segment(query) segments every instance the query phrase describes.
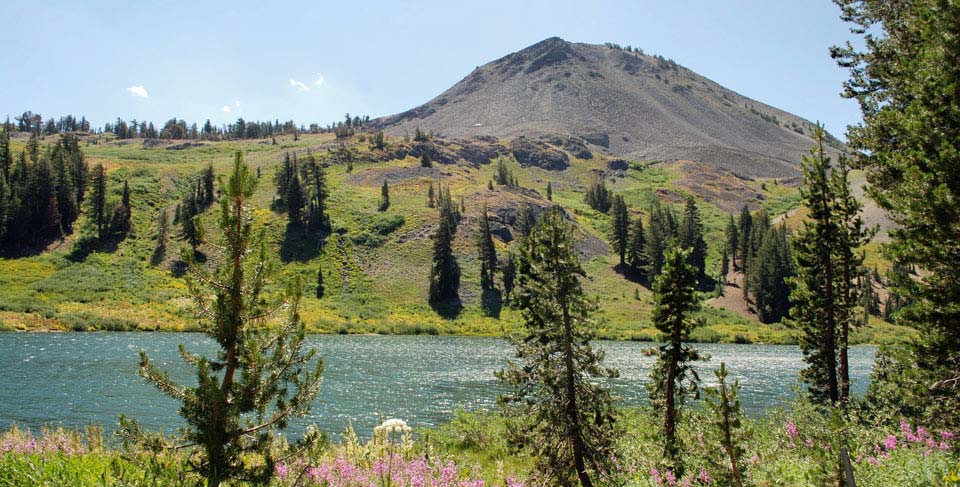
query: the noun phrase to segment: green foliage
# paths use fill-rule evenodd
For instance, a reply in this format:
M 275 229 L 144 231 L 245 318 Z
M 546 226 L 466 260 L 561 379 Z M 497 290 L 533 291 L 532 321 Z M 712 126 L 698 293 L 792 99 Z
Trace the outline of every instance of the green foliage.
M 185 361 L 197 367 L 197 387 L 178 385 L 151 363 L 141 351 L 141 376 L 181 404 L 180 412 L 188 424 L 185 434 L 187 442 L 198 447 L 201 460 L 192 466 L 207 479 L 208 485 L 219 485 L 226 480 L 239 478 L 265 484 L 273 474 L 273 432 L 285 428 L 291 418 L 305 416 L 319 390 L 323 368 L 322 359 L 314 362 L 315 350 L 303 351 L 305 330 L 298 311 L 302 292 L 299 280 L 288 286 L 276 303 L 265 287 L 276 268 L 268 260 L 262 234 L 254 238 L 252 221 L 245 211 L 246 200 L 253 195 L 256 180 L 237 152 L 232 175 L 227 179 L 221 204 L 220 225 L 224 255 L 216 270 L 211 271 L 197 263 L 190 253 L 184 252 L 184 259 L 193 275 L 188 282 L 205 333 L 220 346 L 214 359 L 189 353 L 181 344 L 180 351 Z M 289 315 L 279 327 L 264 322 L 270 311 L 289 304 Z M 121 429 L 128 438 L 146 439 L 136 422 L 121 417 Z M 265 459 L 261 465 L 249 465 L 244 458 L 254 452 Z M 317 438 L 308 434 L 302 441 L 307 444 Z M 252 252 L 259 244 L 259 252 Z
M 787 281 L 795 276 L 795 270 L 785 227 L 783 224 L 768 229 L 761 241 L 759 251 L 749 259 L 749 266 L 746 272 L 746 288 L 753 297 L 753 302 L 761 323 L 775 323 L 786 317 L 791 307 L 790 297 L 791 289 Z
M 740 387 L 738 379 L 732 384 L 727 383 L 728 373 L 725 363 L 721 362 L 720 367 L 713 371 L 717 381 L 717 386 L 705 388 L 706 398 L 706 404 L 709 411 L 713 428 L 709 430 L 714 444 L 726 456 L 728 461 L 726 465 L 715 465 L 716 471 L 723 472 L 722 477 L 717 477 L 730 485 L 737 487 L 742 487 L 745 474 L 745 445 L 748 439 L 743 430 L 743 414 L 738 396 Z
M 589 187 L 584 197 L 584 202 L 593 209 L 606 214 L 610 209 L 613 203 L 613 195 L 607 188 L 604 181 L 602 179 L 598 179 Z
M 921 416 L 945 425 L 960 422 L 960 320 L 960 237 L 957 233 L 959 187 L 955 183 L 960 142 L 960 113 L 957 109 L 956 88 L 960 75 L 955 59 L 960 58 L 960 45 L 954 40 L 960 9 L 956 2 L 922 0 L 893 8 L 886 2 L 839 0 L 843 19 L 852 25 L 854 33 L 866 38 L 863 48 L 850 44 L 830 50 L 839 65 L 850 69 L 850 78 L 844 85 L 844 96 L 858 100 L 864 122 L 848 129 L 849 145 L 856 150 L 867 173 L 869 195 L 899 225 L 887 249 L 888 255 L 902 266 L 917 266 L 922 273 L 896 283 L 896 292 L 912 302 L 899 312 L 898 321 L 917 327 L 923 333 L 909 354 L 903 356 L 905 368 L 917 368 L 916 379 L 928 385 L 926 392 L 906 399 L 913 411 L 924 411 Z
M 614 195 L 611 212 L 612 216 L 612 228 L 610 240 L 612 246 L 614 250 L 618 255 L 620 265 L 625 264 L 625 258 L 630 244 L 629 233 L 629 228 L 630 224 L 628 208 L 624 201 L 623 197 L 619 195 Z
M 429 285 L 429 302 L 436 304 L 457 299 L 459 294 L 461 271 L 452 247 L 452 242 L 457 230 L 457 223 L 459 216 L 450 197 L 449 189 L 441 189 L 441 198 L 439 206 L 439 220 L 437 229 L 433 237 L 433 254 Z
M 870 239 L 858 215 L 860 207 L 850 193 L 846 160 L 841 156 L 838 167 L 831 172 L 830 158 L 824 156 L 822 127 L 817 126 L 813 132 L 817 144 L 802 164 L 804 175 L 801 193 L 810 212 L 809 218 L 793 240 L 797 264 L 797 277 L 790 297 L 794 304 L 791 314 L 793 325 L 802 329 L 801 347 L 809 365 L 800 376 L 808 383 L 811 395 L 817 400 L 826 403 L 841 402 L 844 406 L 849 400 L 849 374 L 846 356 L 850 329 L 862 323 L 857 308 L 860 298 L 857 280 L 862 273 L 862 255 L 858 250 Z
M 384 179 L 381 189 L 381 193 L 380 200 L 378 206 L 378 211 L 383 212 L 389 208 L 390 204 L 390 200 L 388 182 Z
M 663 437 L 663 456 L 665 461 L 675 472 L 682 473 L 684 468 L 681 453 L 683 449 L 677 433 L 678 418 L 688 396 L 700 397 L 697 383 L 700 379 L 690 363 L 700 359 L 699 353 L 688 344 L 691 332 L 703 324 L 699 320 L 691 319 L 690 315 L 699 309 L 700 304 L 697 292 L 697 269 L 687 263 L 691 250 L 671 247 L 666 254 L 662 275 L 658 275 L 654 284 L 654 304 L 653 323 L 663 335 L 664 344 L 658 347 L 657 361 L 651 372 L 651 382 L 648 387 L 652 406 L 663 411 L 662 433 Z
M 500 401 L 512 415 L 523 418 L 511 437 L 513 441 L 526 447 L 534 454 L 537 472 L 558 485 L 570 485 L 575 475 L 581 486 L 589 487 L 612 471 L 611 459 L 615 436 L 613 400 L 607 388 L 595 379 L 617 377 L 617 371 L 602 366 L 603 353 L 592 348 L 589 342 L 596 332 L 591 315 L 598 307 L 586 298 L 580 280 L 586 275 L 572 246 L 571 229 L 557 209 L 553 209 L 542 218 L 520 248 L 515 298 L 524 320 L 524 331 L 521 336 L 510 338 L 516 348 L 517 362 L 509 362 L 507 368 L 496 374 L 501 380 L 515 388 L 513 393 L 501 396 Z
M 480 220 L 476 237 L 476 242 L 481 269 L 480 268 L 481 286 L 484 290 L 494 288 L 494 277 L 497 267 L 498 262 L 495 248 L 490 230 L 488 215 L 486 206 L 484 206 Z
M 702 281 L 706 278 L 705 265 L 706 267 L 707 246 L 703 236 L 703 225 L 698 208 L 695 201 L 692 197 L 687 197 L 685 203 L 684 216 L 678 232 L 678 243 L 681 248 L 687 248 L 691 250 L 688 259 L 688 263 L 694 266 L 698 273 L 698 279 Z

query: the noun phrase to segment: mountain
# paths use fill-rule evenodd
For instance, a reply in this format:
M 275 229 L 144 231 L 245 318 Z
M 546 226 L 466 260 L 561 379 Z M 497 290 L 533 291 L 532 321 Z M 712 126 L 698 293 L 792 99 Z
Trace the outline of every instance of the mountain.
M 614 46 L 573 43 L 553 37 L 479 67 L 455 85 L 423 105 L 401 113 L 374 120 L 372 125 L 391 135 L 412 134 L 417 127 L 448 137 L 491 136 L 510 139 L 520 136 L 559 135 L 579 137 L 605 154 L 636 160 L 693 160 L 746 177 L 790 177 L 799 175 L 799 161 L 813 144 L 811 137 L 813 122 L 745 97 L 663 57 L 646 55 Z M 830 136 L 831 147 L 842 149 L 840 142 Z

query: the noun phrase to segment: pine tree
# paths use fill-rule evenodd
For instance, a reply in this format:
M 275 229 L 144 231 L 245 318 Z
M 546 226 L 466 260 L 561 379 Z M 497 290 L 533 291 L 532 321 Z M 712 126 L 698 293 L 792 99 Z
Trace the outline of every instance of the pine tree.
M 166 208 L 162 208 L 158 214 L 155 235 L 155 252 L 162 255 L 166 250 L 166 242 L 168 230 L 168 220 Z
M 426 168 L 432 167 L 432 161 L 429 152 L 425 150 L 422 153 L 420 157 L 420 166 Z
M 459 265 L 453 252 L 452 244 L 457 228 L 455 209 L 449 195 L 449 188 L 445 191 L 441 188 L 441 199 L 439 220 L 437 230 L 433 237 L 433 254 L 429 287 L 429 299 L 431 303 L 438 304 L 458 298 L 461 272 Z
M 646 248 L 646 238 L 644 229 L 642 216 L 638 215 L 634 220 L 630 233 L 630 244 L 628 254 L 628 262 L 632 270 L 637 273 L 642 272 L 647 267 Z
M 505 162 L 502 158 L 498 160 L 496 176 L 495 180 L 498 185 L 507 186 L 512 186 L 512 175 Z
M 731 259 L 733 268 L 737 270 L 737 258 L 739 247 L 739 231 L 733 215 L 731 214 L 724 231 L 725 235 L 725 249 L 728 255 Z
M 584 197 L 585 203 L 593 209 L 602 213 L 607 213 L 610 209 L 613 203 L 613 198 L 611 192 L 607 189 L 603 180 L 602 179 L 598 179 L 589 187 Z
M 208 205 L 214 201 L 215 195 L 215 176 L 212 163 L 207 166 L 203 173 L 204 204 Z
M 611 212 L 612 216 L 612 221 L 611 244 L 614 250 L 618 254 L 620 266 L 625 265 L 626 256 L 629 246 L 629 214 L 628 209 L 621 195 L 614 195 Z
M 537 218 L 532 207 L 528 202 L 524 200 L 521 205 L 519 214 L 517 218 L 517 225 L 521 235 L 525 237 L 528 236 L 537 222 Z
M 308 189 L 309 210 L 308 221 L 311 228 L 316 229 L 322 229 L 326 227 L 326 201 L 328 197 L 328 192 L 326 184 L 326 175 L 322 164 L 318 163 L 316 159 L 313 155 L 308 153 L 304 167 L 306 177 L 305 182 Z
M 553 194 L 551 182 L 547 181 L 546 193 L 548 201 L 552 201 L 552 196 Z
M 750 267 L 747 275 L 746 286 L 754 298 L 754 302 L 760 321 L 764 323 L 771 323 L 778 322 L 788 314 L 791 305 L 789 297 L 791 292 L 788 280 L 795 275 L 793 262 L 787 238 L 785 225 L 781 225 L 768 229 L 761 245 L 760 250 L 750 261 Z
M 837 372 L 838 355 L 837 332 L 838 325 L 837 274 L 837 264 L 835 256 L 839 230 L 834 211 L 834 192 L 829 180 L 830 160 L 824 154 L 822 129 L 818 126 L 814 134 L 817 144 L 802 161 L 803 179 L 801 191 L 805 206 L 809 209 L 809 219 L 793 238 L 794 253 L 796 257 L 798 278 L 793 281 L 794 287 L 790 297 L 795 304 L 791 311 L 792 324 L 802 330 L 800 344 L 808 366 L 801 373 L 801 379 L 807 383 L 810 396 L 821 403 L 834 404 L 840 401 L 839 379 Z
M 381 195 L 380 200 L 378 206 L 378 211 L 383 212 L 387 210 L 390 207 L 389 189 L 387 180 L 384 180 L 381 189 Z
M 433 183 L 432 180 L 429 184 L 427 194 L 427 208 L 435 208 L 435 196 Z
M 93 169 L 90 179 L 90 188 L 86 207 L 84 211 L 88 223 L 95 233 L 96 239 L 100 242 L 104 242 L 106 235 L 107 213 L 107 205 L 106 200 L 107 196 L 106 179 L 105 170 L 101 164 L 97 164 Z
M 916 267 L 919 272 L 895 284 L 895 292 L 906 301 L 896 314 L 898 322 L 920 330 L 920 339 L 883 358 L 892 360 L 906 373 L 889 375 L 892 388 L 902 397 L 900 414 L 919 414 L 921 422 L 952 427 L 960 422 L 960 322 L 960 238 L 957 232 L 958 213 L 957 156 L 960 151 L 960 113 L 957 109 L 958 60 L 960 52 L 955 33 L 960 11 L 955 2 L 921 0 L 893 7 L 889 2 L 840 0 L 843 20 L 852 24 L 853 32 L 868 40 L 834 48 L 830 51 L 840 66 L 850 69 L 850 78 L 844 85 L 843 95 L 859 101 L 864 121 L 847 132 L 849 147 L 859 152 L 859 164 L 866 168 L 870 196 L 898 226 L 885 250 L 893 261 L 907 267 Z
M 660 205 L 658 201 L 654 201 L 649 211 L 649 224 L 647 227 L 645 255 L 647 264 L 645 271 L 648 279 L 653 281 L 656 276 L 660 274 L 664 261 L 664 253 L 669 244 L 672 239 L 672 233 L 668 219 L 669 211 L 665 211 Z
M 727 383 L 728 373 L 725 363 L 721 362 L 720 367 L 713 372 L 718 382 L 716 386 L 705 388 L 706 402 L 711 418 L 710 422 L 712 427 L 709 431 L 713 441 L 727 458 L 728 464 L 722 467 L 717 464 L 718 470 L 725 472 L 717 480 L 723 479 L 728 484 L 734 487 L 742 487 L 746 465 L 744 461 L 745 451 L 744 445 L 748 439 L 742 429 L 743 414 L 739 399 L 739 381 L 735 380 L 733 384 Z
M 555 485 L 571 485 L 576 479 L 581 487 L 593 487 L 605 472 L 610 472 L 617 434 L 612 398 L 608 389 L 597 380 L 617 377 L 617 371 L 602 366 L 603 352 L 592 349 L 590 341 L 595 335 L 596 326 L 591 317 L 598 307 L 595 303 L 586 299 L 580 280 L 586 275 L 572 246 L 571 229 L 558 210 L 554 209 L 544 216 L 521 246 L 515 299 L 524 319 L 524 332 L 513 340 L 518 361 L 508 363 L 507 368 L 497 373 L 498 379 L 516 388 L 515 392 L 500 397 L 500 401 L 510 413 L 524 418 L 511 439 L 529 448 L 533 454 L 539 476 Z
M 504 258 L 503 264 L 501 265 L 503 286 L 504 290 L 504 296 L 509 299 L 514 288 L 517 268 L 514 255 L 508 251 Z
M 681 411 L 688 396 L 699 397 L 698 387 L 699 377 L 690 363 L 700 359 L 699 353 L 688 344 L 691 331 L 703 323 L 689 316 L 701 307 L 697 293 L 697 271 L 695 267 L 687 263 L 691 250 L 673 246 L 666 252 L 663 269 L 654 282 L 654 301 L 653 324 L 664 336 L 665 343 L 659 347 L 657 361 L 651 372 L 652 381 L 648 386 L 652 405 L 663 412 L 662 434 L 664 441 L 664 458 L 675 473 L 682 474 L 683 466 L 681 456 L 682 446 L 676 431 Z
M 752 215 L 748 207 L 744 205 L 741 210 L 738 226 L 739 231 L 738 236 L 740 263 L 739 269 L 746 270 L 748 263 L 748 258 L 750 251 L 750 238 L 752 234 Z
M 484 289 L 492 289 L 494 286 L 494 277 L 497 265 L 497 260 L 496 249 L 491 234 L 486 206 L 484 206 L 482 214 L 480 218 L 476 240 L 477 241 L 478 255 L 481 265 L 481 287 Z
M 696 268 L 698 273 L 698 279 L 702 281 L 706 276 L 705 267 L 707 251 L 707 246 L 703 236 L 703 226 L 697 206 L 692 196 L 687 196 L 685 203 L 684 219 L 679 229 L 679 245 L 683 248 L 687 248 L 692 249 L 687 262 Z
M 290 419 L 306 415 L 320 388 L 323 368 L 322 360 L 314 360 L 315 350 L 304 351 L 305 328 L 299 316 L 299 301 L 302 293 L 299 281 L 287 285 L 282 297 L 290 314 L 279 326 L 260 326 L 264 316 L 281 307 L 260 294 L 276 269 L 269 261 L 263 233 L 255 235 L 246 205 L 255 188 L 256 180 L 237 152 L 233 170 L 224 188 L 220 218 L 224 256 L 214 272 L 195 262 L 190 252 L 184 252 L 184 259 L 193 277 L 187 281 L 197 307 L 204 331 L 220 348 L 215 359 L 189 353 L 181 344 L 180 353 L 188 363 L 196 366 L 198 385 L 193 387 L 176 384 L 149 361 L 145 353 L 141 352 L 141 376 L 182 404 L 180 411 L 187 423 L 186 441 L 199 446 L 201 459 L 196 467 L 212 487 L 234 478 L 261 484 L 270 480 L 274 469 L 273 432 L 286 428 Z M 126 434 L 135 434 L 140 430 L 136 422 L 120 418 Z M 262 458 L 264 462 L 248 462 L 252 453 Z M 307 435 L 301 442 L 309 443 L 317 439 L 315 435 Z
M 298 171 L 295 171 L 287 185 L 287 193 L 284 199 L 287 212 L 289 225 L 299 228 L 303 222 L 303 210 L 306 203 Z

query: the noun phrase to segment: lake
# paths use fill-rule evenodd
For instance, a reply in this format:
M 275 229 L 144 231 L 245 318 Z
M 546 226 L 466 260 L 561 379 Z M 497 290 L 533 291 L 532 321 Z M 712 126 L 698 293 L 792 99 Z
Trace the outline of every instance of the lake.
M 177 404 L 138 377 L 139 351 L 143 349 L 157 366 L 169 370 L 172 378 L 182 382 L 194 382 L 193 370 L 180 359 L 176 346 L 182 342 L 190 352 L 210 352 L 212 343 L 204 335 L 193 333 L 100 332 L 92 333 L 30 333 L 2 332 L 0 342 L 0 430 L 14 424 L 35 428 L 49 423 L 78 428 L 94 422 L 112 430 L 120 413 L 138 419 L 147 429 L 172 432 L 182 425 Z M 504 390 L 492 374 L 513 356 L 509 343 L 499 338 L 401 336 L 311 335 L 307 341 L 326 361 L 322 391 L 306 424 L 316 424 L 321 430 L 337 435 L 351 421 L 360 434 L 366 436 L 380 417 L 404 419 L 413 426 L 432 426 L 449 418 L 456 409 L 477 410 L 494 408 L 497 394 Z M 723 360 L 741 385 L 741 402 L 750 415 L 790 400 L 803 362 L 798 346 L 701 344 L 696 347 L 712 357 L 696 366 L 703 381 L 709 384 L 714 377 L 711 371 Z M 619 369 L 621 377 L 609 383 L 625 405 L 639 405 L 646 401 L 645 385 L 654 359 L 641 353 L 652 343 L 602 341 L 595 344 L 606 351 L 606 365 Z M 852 390 L 861 395 L 867 387 L 876 348 L 863 346 L 850 349 Z

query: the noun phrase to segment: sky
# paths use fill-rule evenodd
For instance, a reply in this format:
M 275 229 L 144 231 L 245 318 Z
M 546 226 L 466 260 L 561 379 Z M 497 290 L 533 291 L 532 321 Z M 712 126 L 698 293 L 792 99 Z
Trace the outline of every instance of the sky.
M 460 2 L 454 0 L 404 1 L 147 1 L 74 1 L 6 2 L 0 30 L 0 116 L 14 116 L 29 109 L 44 116 L 84 115 L 97 126 L 120 117 L 161 123 L 174 116 L 191 122 L 277 119 L 326 124 L 343 118 L 344 113 L 375 117 L 400 112 L 426 102 L 469 74 L 473 68 L 555 35 L 571 42 L 610 43 L 640 47 L 648 54 L 660 54 L 746 96 L 826 125 L 829 132 L 842 137 L 847 125 L 860 122 L 857 104 L 838 95 L 848 74 L 829 58 L 828 47 L 852 39 L 848 29 L 838 18 L 839 10 L 828 0 L 783 1 L 771 0 L 640 1 L 492 0 Z

